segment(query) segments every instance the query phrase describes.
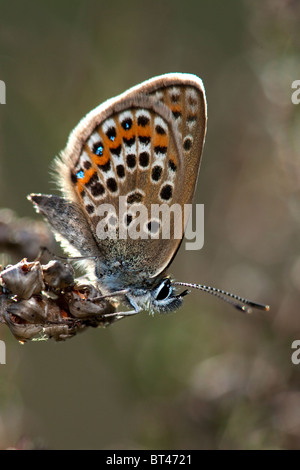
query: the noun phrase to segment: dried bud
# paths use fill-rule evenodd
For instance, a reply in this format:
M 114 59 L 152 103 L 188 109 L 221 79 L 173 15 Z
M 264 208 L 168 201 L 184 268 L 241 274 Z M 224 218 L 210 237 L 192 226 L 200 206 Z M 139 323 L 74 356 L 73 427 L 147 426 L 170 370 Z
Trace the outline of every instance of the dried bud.
M 41 266 L 39 262 L 28 262 L 25 258 L 22 261 L 15 265 L 8 267 L 2 272 L 0 276 L 4 282 L 5 286 L 13 295 L 17 295 L 21 299 L 29 299 L 33 295 L 39 293 L 44 289 L 44 285 L 42 277 L 42 271 Z
M 44 323 L 47 317 L 47 313 L 45 307 L 45 301 L 36 297 L 31 297 L 33 298 L 20 300 L 21 301 L 11 303 L 7 308 L 7 312 L 17 316 L 28 323 Z
M 77 283 L 74 287 L 73 291 L 69 293 L 68 300 L 68 304 L 70 312 L 74 317 L 78 318 L 82 318 L 89 317 L 95 315 L 105 315 L 109 313 L 114 313 L 116 310 L 116 303 L 107 298 L 102 298 L 100 293 L 93 285 L 89 284 Z
M 45 283 L 51 288 L 56 289 L 65 289 L 66 287 L 70 287 L 74 285 L 74 272 L 72 266 L 68 264 L 63 263 L 59 260 L 50 261 L 47 265 L 42 266 L 43 275 Z
M 7 324 L 11 332 L 20 342 L 54 339 L 58 341 L 70 338 L 90 327 L 105 327 L 123 318 L 117 315 L 107 316 L 105 315 L 116 312 L 117 302 L 108 297 L 103 297 L 98 289 L 87 281 L 74 281 L 72 266 L 54 260 L 44 267 L 38 262 L 29 263 L 24 260 L 19 263 L 4 270 L 1 275 L 2 285 L 0 283 L 0 322 Z

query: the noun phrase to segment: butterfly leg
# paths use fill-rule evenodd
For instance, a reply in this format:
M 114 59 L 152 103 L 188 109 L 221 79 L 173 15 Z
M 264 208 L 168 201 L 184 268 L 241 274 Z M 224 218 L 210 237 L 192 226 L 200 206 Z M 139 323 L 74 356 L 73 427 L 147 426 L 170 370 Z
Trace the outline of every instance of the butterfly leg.
M 135 309 L 122 312 L 116 312 L 103 315 L 104 318 L 110 318 L 114 316 L 117 317 L 122 317 L 132 316 L 137 314 L 141 312 L 142 308 L 138 306 L 134 300 L 126 296 L 126 299 L 130 305 Z

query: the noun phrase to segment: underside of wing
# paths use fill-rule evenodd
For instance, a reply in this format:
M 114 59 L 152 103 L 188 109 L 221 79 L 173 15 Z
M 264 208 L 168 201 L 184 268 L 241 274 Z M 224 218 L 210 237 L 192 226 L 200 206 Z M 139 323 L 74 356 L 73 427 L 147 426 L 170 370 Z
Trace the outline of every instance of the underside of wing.
M 92 232 L 97 242 L 104 269 L 107 273 L 107 265 L 121 266 L 135 275 L 144 271 L 145 277 L 153 277 L 165 269 L 172 259 L 181 241 L 185 226 L 183 206 L 192 202 L 199 169 L 206 128 L 206 106 L 204 90 L 200 78 L 186 74 L 169 74 L 152 79 L 101 105 L 86 116 L 72 132 L 67 145 L 56 165 L 65 197 L 80 205 L 85 213 Z M 155 205 L 163 205 L 165 209 L 173 207 L 168 215 L 151 211 Z M 146 212 L 141 216 L 139 206 L 144 206 Z M 176 210 L 182 208 L 181 221 Z M 142 236 L 138 239 L 134 238 L 139 231 Z M 125 233 L 127 229 L 127 237 L 119 236 Z M 130 229 L 134 237 L 128 236 Z M 169 238 L 166 224 L 169 224 Z

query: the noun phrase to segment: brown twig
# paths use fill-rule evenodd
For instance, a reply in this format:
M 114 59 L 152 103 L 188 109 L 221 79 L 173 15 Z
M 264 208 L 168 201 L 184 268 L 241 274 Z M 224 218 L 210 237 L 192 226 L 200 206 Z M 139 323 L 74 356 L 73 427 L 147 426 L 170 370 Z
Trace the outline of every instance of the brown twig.
M 26 258 L 31 259 L 35 259 L 39 256 L 41 246 L 47 246 L 51 251 L 55 251 L 57 245 L 53 235 L 47 225 L 42 221 L 38 221 L 27 218 L 19 218 L 11 209 L 0 209 L 0 253 L 5 253 L 5 257 L 11 261 L 16 262 L 21 259 Z

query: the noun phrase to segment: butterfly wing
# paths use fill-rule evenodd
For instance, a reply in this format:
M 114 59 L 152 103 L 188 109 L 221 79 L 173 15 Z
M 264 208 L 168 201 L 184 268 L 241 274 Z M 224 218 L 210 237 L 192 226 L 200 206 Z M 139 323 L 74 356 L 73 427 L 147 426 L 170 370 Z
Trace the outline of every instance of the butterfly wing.
M 97 272 L 98 277 L 120 276 L 129 285 L 139 280 L 153 278 L 163 271 L 171 261 L 180 244 L 185 226 L 183 218 L 179 220 L 175 211 L 170 212 L 170 237 L 162 238 L 166 223 L 161 213 L 152 214 L 153 205 L 175 206 L 179 208 L 192 202 L 198 174 L 206 128 L 206 105 L 204 89 L 201 80 L 195 76 L 187 74 L 168 74 L 147 81 L 104 103 L 88 114 L 71 133 L 67 146 L 56 163 L 56 168 L 65 197 L 79 207 L 84 213 L 97 248 L 96 253 L 100 260 Z M 147 209 L 147 216 L 138 218 L 140 227 L 146 238 L 119 237 L 124 227 L 130 233 L 131 226 L 136 228 L 138 208 L 141 204 Z M 103 208 L 112 207 L 112 212 L 103 217 Z M 105 233 L 114 233 L 116 229 L 117 237 L 105 237 Z M 174 239 L 175 224 L 181 234 Z M 124 202 L 124 212 L 120 207 L 121 197 Z

